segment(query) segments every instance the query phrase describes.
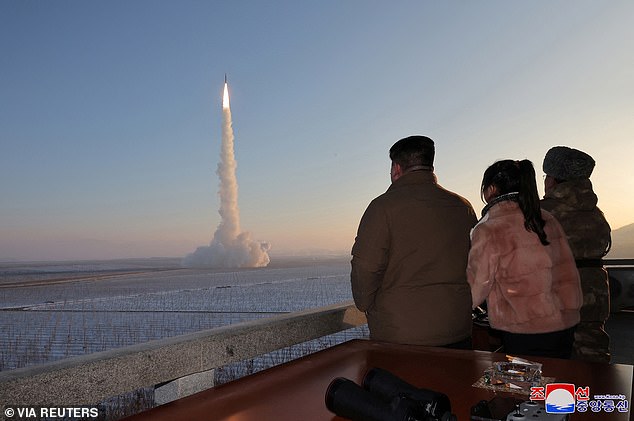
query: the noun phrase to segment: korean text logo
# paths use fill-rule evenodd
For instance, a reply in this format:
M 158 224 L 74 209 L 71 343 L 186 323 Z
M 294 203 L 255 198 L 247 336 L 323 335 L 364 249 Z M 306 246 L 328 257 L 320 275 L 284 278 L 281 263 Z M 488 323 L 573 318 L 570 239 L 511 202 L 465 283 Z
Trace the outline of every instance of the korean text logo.
M 569 414 L 575 412 L 625 412 L 629 412 L 629 403 L 625 395 L 595 395 L 591 398 L 589 387 L 577 387 L 573 384 L 567 383 L 552 383 L 545 386 L 531 387 L 530 396 L 530 400 L 535 401 L 545 401 L 546 413 Z

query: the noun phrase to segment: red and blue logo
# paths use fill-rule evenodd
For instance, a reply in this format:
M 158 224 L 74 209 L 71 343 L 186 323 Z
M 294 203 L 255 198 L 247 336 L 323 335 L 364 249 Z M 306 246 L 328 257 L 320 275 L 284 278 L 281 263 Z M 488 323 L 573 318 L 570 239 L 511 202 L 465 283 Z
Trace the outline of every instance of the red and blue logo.
M 565 414 L 569 414 L 575 412 L 575 385 L 567 383 L 554 383 L 546 385 L 545 398 L 546 413 Z
M 596 413 L 603 411 L 609 413 L 617 411 L 623 413 L 629 411 L 629 402 L 626 396 L 622 394 L 616 395 L 594 395 L 594 399 L 590 399 L 590 389 L 588 386 L 584 387 L 577 387 L 573 384 L 565 383 L 554 383 L 543 386 L 530 387 L 530 401 L 545 401 L 545 408 L 547 413 L 556 414 L 569 414 L 575 412 L 585 412 L 589 411 Z

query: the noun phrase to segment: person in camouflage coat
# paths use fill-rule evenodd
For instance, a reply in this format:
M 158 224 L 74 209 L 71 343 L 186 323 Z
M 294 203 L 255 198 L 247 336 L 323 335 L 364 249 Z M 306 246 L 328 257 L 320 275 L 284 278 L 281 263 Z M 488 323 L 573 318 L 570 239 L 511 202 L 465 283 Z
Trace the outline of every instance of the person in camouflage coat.
M 591 361 L 610 362 L 609 336 L 605 330 L 605 324 L 610 312 L 610 303 L 608 275 L 600 260 L 609 250 L 611 243 L 611 229 L 602 212 L 597 206 L 598 199 L 593 190 L 592 184 L 589 178 L 595 165 L 594 159 L 582 151 L 558 145 L 548 151 L 543 161 L 543 170 L 546 175 L 545 182 L 545 195 L 541 203 L 542 208 L 553 214 L 561 224 L 566 234 L 580 274 L 583 297 L 583 305 L 581 309 L 581 321 L 576 329 L 573 350 L 573 358 Z

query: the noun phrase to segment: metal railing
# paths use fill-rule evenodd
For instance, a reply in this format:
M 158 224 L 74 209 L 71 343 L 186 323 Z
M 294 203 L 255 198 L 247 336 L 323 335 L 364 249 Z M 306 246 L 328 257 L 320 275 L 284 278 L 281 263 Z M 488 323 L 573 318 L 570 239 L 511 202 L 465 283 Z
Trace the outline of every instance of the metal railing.
M 634 259 L 604 259 L 603 263 L 607 269 L 609 277 L 611 309 L 612 313 L 627 309 L 634 309 Z
M 242 361 L 293 345 L 366 324 L 365 315 L 358 311 L 351 300 L 340 304 L 222 327 L 112 350 L 74 357 L 46 364 L 0 372 L 0 404 L 18 404 L 26 401 L 30 405 L 81 405 L 96 404 L 108 398 L 139 389 L 168 383 L 205 373 L 230 363 Z M 634 259 L 605 259 L 604 263 L 609 271 L 614 311 L 634 305 Z
M 142 388 L 151 387 L 209 371 L 227 364 L 244 360 L 290 346 L 366 324 L 365 315 L 357 310 L 353 303 L 349 302 L 252 321 L 145 343 L 127 347 L 75 357 L 41 365 L 0 372 L 0 404 L 57 405 L 94 405 L 108 398 Z

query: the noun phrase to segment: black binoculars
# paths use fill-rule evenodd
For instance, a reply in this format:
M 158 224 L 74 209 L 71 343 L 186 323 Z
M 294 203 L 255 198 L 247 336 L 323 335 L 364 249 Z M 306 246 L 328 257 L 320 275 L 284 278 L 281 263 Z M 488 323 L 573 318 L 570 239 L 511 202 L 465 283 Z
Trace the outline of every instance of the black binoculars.
M 415 387 L 389 372 L 378 368 L 373 368 L 366 373 L 361 386 L 348 379 L 341 377 L 334 379 L 328 387 L 325 398 L 327 408 L 336 415 L 355 421 L 456 421 L 457 419 L 451 412 L 451 407 L 449 399 L 446 394 Z

